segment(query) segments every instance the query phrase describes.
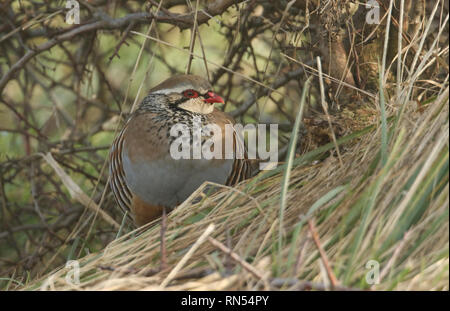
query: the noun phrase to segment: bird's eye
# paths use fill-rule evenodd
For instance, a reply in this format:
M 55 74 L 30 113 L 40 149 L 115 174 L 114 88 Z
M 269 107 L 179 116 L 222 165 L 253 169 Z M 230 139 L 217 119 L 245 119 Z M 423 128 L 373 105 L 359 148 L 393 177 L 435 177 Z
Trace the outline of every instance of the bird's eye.
M 186 97 L 190 98 L 194 98 L 198 97 L 198 93 L 194 90 L 187 90 L 183 92 L 183 95 Z

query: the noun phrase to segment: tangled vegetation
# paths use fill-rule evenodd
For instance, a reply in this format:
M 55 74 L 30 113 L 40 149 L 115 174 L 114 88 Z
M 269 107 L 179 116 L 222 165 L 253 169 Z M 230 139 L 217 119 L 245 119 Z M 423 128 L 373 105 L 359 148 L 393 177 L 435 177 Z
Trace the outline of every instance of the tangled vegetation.
M 356 1 L 337 0 L 315 1 L 216 0 L 212 1 L 166 0 L 158 1 L 80 0 L 80 24 L 66 23 L 66 1 L 33 1 L 5 0 L 0 5 L 0 285 L 2 289 L 115 290 L 152 289 L 187 290 L 330 290 L 449 290 L 449 128 L 448 1 L 378 0 L 380 23 L 368 24 L 366 18 L 370 9 Z M 279 124 L 279 164 L 275 169 L 262 172 L 234 188 L 206 183 L 169 215 L 166 232 L 168 269 L 160 271 L 160 221 L 135 229 L 117 207 L 108 185 L 107 154 L 111 142 L 129 114 L 151 87 L 173 74 L 188 72 L 206 76 L 226 102 L 222 108 L 241 123 Z M 80 266 L 79 282 L 74 280 L 72 259 Z

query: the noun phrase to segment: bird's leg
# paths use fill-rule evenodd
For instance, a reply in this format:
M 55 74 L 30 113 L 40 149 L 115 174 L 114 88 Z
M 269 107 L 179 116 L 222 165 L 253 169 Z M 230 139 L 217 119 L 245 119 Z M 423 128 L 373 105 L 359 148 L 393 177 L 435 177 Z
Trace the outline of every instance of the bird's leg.
M 160 239 L 160 251 L 161 255 L 160 270 L 162 271 L 166 269 L 167 267 L 166 248 L 165 240 L 165 236 L 167 224 L 167 218 L 166 207 L 163 207 L 161 224 Z

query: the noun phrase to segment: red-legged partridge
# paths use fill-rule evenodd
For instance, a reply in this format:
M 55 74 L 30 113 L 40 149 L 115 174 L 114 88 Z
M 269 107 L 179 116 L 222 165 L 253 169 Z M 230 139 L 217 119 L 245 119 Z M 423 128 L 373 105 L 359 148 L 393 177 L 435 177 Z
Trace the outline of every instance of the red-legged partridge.
M 225 134 L 225 124 L 234 124 L 234 120 L 230 116 L 214 107 L 214 103 L 223 103 L 223 99 L 212 91 L 211 85 L 202 77 L 191 75 L 176 75 L 166 80 L 152 89 L 142 102 L 139 107 L 129 118 L 124 127 L 113 143 L 110 152 L 110 164 L 111 188 L 120 207 L 125 211 L 130 211 L 136 225 L 141 226 L 161 216 L 164 207 L 171 210 L 181 203 L 205 181 L 209 181 L 222 184 L 232 185 L 251 176 L 252 168 L 248 159 L 244 158 L 218 159 L 175 159 L 171 156 L 170 149 L 171 144 L 176 138 L 170 134 L 171 127 L 176 124 L 184 124 L 192 130 L 194 117 L 203 124 L 217 124 Z M 233 135 L 233 148 L 246 154 L 243 142 L 238 136 Z

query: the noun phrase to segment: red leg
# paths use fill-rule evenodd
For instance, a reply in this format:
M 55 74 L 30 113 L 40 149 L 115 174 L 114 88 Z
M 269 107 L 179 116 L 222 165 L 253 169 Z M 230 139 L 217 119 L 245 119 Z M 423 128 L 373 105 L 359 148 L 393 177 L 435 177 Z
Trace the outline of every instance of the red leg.
M 161 222 L 160 241 L 161 239 L 160 246 L 161 257 L 160 270 L 162 271 L 166 269 L 167 269 L 167 264 L 165 236 L 167 223 L 167 216 L 166 209 L 167 208 L 163 207 L 162 218 Z

